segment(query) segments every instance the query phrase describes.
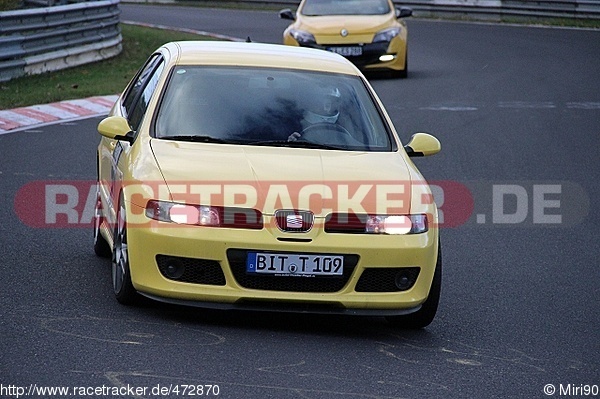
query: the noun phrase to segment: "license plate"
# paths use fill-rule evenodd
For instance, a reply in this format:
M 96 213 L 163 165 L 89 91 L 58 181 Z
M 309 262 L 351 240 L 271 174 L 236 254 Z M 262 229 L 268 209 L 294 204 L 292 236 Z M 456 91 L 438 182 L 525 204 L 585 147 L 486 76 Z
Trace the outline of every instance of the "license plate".
M 306 276 L 310 277 L 315 276 L 341 276 L 343 273 L 343 266 L 344 260 L 343 256 L 306 254 L 293 254 L 255 253 L 248 253 L 246 267 L 247 272 L 253 274 L 265 274 L 281 276 L 297 276 L 301 277 Z
M 362 55 L 362 47 L 358 46 L 353 46 L 349 47 L 331 47 L 327 49 L 330 51 L 339 54 L 343 56 L 358 56 Z

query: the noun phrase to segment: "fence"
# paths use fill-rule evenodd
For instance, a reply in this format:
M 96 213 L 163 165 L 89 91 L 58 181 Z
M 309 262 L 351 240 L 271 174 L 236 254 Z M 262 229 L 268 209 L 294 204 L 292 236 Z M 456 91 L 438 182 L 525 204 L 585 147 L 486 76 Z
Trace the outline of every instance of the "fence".
M 119 0 L 101 0 L 67 5 L 0 12 L 0 82 L 28 74 L 36 74 L 70 67 L 109 58 L 120 53 L 122 49 L 122 40 L 119 24 Z

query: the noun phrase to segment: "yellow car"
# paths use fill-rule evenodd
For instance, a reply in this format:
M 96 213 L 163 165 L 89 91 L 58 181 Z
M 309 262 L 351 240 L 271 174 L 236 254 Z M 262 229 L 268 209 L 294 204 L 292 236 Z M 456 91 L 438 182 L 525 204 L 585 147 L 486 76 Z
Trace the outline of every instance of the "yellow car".
M 316 48 L 338 53 L 346 57 L 361 69 L 368 70 L 387 70 L 399 77 L 407 77 L 408 70 L 407 47 L 407 28 L 403 18 L 411 16 L 413 11 L 409 8 L 396 8 L 391 0 L 302 0 L 296 13 L 287 8 L 279 12 L 280 18 L 294 21 L 283 33 L 283 43 L 289 45 Z
M 361 72 L 342 56 L 324 51 L 270 44 L 221 42 L 173 42 L 158 48 L 136 75 L 98 128 L 101 138 L 98 148 L 98 194 L 96 202 L 94 248 L 98 255 L 112 258 L 112 281 L 117 301 L 132 305 L 141 295 L 163 302 L 229 309 L 250 309 L 386 316 L 392 322 L 409 327 L 428 326 L 436 312 L 441 287 L 441 254 L 437 224 L 438 213 L 429 188 L 410 158 L 438 153 L 441 143 L 429 134 L 417 133 L 403 148 L 384 107 Z

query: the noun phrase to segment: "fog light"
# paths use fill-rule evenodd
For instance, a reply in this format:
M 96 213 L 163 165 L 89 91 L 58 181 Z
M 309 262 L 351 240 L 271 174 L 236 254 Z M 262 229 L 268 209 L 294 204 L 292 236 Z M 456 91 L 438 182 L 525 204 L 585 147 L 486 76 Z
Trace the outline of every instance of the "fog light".
M 410 288 L 414 283 L 412 276 L 409 272 L 405 271 L 401 271 L 396 274 L 395 280 L 395 284 L 398 289 L 402 291 L 404 291 Z
M 394 55 L 387 55 L 387 54 L 379 57 L 379 61 L 382 62 L 388 62 L 392 61 L 397 57 Z
M 182 264 L 178 262 L 171 262 L 166 266 L 165 270 L 165 274 L 168 278 L 173 279 L 178 279 L 182 277 L 185 271 L 185 266 Z

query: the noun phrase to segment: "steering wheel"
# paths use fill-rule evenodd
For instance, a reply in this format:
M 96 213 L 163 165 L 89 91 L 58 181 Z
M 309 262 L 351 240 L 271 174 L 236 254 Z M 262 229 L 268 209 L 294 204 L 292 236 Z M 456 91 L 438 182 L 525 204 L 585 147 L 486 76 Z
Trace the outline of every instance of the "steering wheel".
M 342 126 L 338 124 L 320 122 L 306 127 L 302 132 L 302 138 L 308 141 L 323 144 L 340 144 L 334 140 L 330 140 L 333 133 L 339 137 L 342 136 L 349 136 L 346 138 L 355 141 L 353 136 L 349 132 L 349 131 Z

